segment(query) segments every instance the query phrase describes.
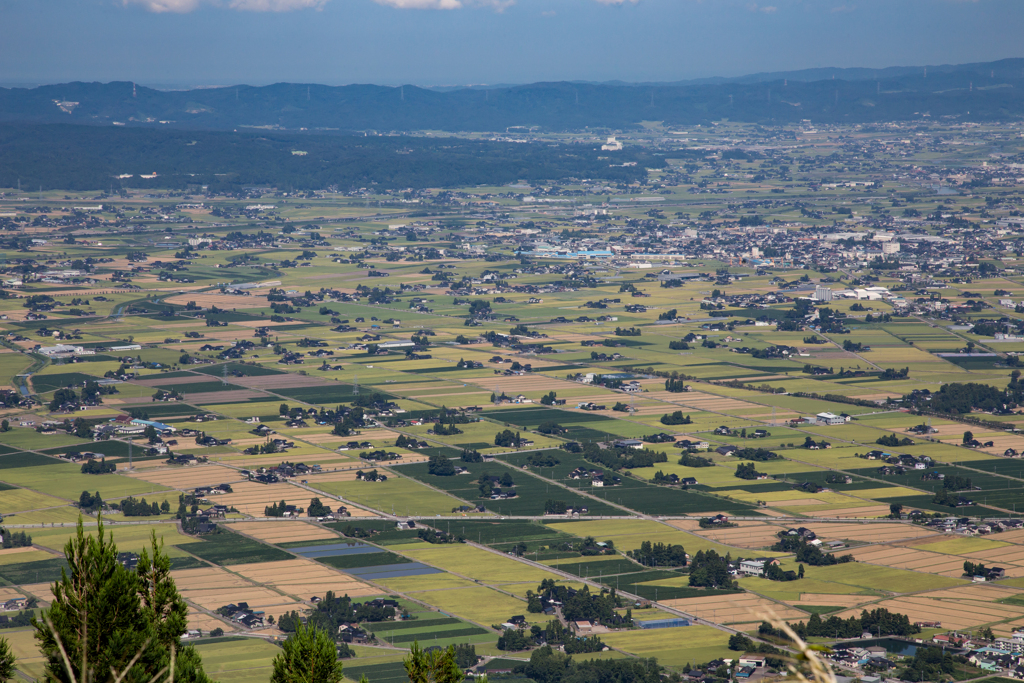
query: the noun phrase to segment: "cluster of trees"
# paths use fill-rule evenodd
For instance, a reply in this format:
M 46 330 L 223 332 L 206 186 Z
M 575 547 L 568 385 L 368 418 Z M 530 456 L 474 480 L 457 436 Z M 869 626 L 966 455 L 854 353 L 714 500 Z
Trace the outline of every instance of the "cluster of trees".
M 937 391 L 929 394 L 911 393 L 903 397 L 904 404 L 940 413 L 957 414 L 965 414 L 975 410 L 990 412 L 1002 412 L 1006 403 L 1017 403 L 1019 398 L 1024 398 L 1024 383 L 1019 382 L 1016 377 L 1011 376 L 1011 382 L 1006 392 L 988 385 L 975 383 L 955 383 L 945 384 Z M 1019 370 L 1012 373 L 1019 376 Z
M 956 667 L 966 665 L 968 661 L 966 657 L 948 652 L 943 648 L 932 646 L 918 647 L 914 655 L 897 674 L 901 680 L 914 682 L 937 681 L 955 677 Z
M 909 376 L 909 368 L 907 367 L 900 370 L 889 368 L 886 369 L 881 373 L 880 378 L 884 380 L 898 380 L 907 379 Z
M 658 542 L 643 541 L 639 549 L 626 552 L 628 556 L 644 566 L 686 567 L 687 563 L 686 553 L 683 546 L 676 544 L 666 544 Z
M 481 497 L 485 498 L 489 498 L 496 483 L 503 488 L 509 488 L 515 486 L 514 481 L 509 472 L 506 471 L 498 478 L 488 473 L 482 473 L 477 481 Z
M 788 657 L 783 651 L 767 643 L 754 641 L 743 633 L 736 633 L 730 636 L 728 643 L 728 648 L 734 651 L 765 654 L 766 655 L 780 655 L 778 656 L 766 656 L 766 665 L 771 668 L 780 668 L 784 667 Z
M 777 453 L 764 448 L 744 448 L 733 452 L 733 456 L 746 460 L 761 461 L 767 461 L 771 460 L 782 459 Z
M 766 474 L 757 471 L 753 462 L 749 463 L 738 463 L 734 475 L 738 478 L 746 480 L 757 480 Z
M 308 626 L 322 629 L 330 633 L 338 633 L 338 627 L 343 623 L 380 622 L 396 618 L 396 611 L 393 607 L 369 602 L 354 602 L 347 594 L 339 597 L 332 591 L 328 591 L 307 620 Z M 296 613 L 292 611 L 293 619 L 288 614 L 282 615 L 277 626 L 287 633 L 294 633 L 301 622 Z
M 914 441 L 912 439 L 905 437 L 901 438 L 894 434 L 887 434 L 889 435 L 882 436 L 876 439 L 877 444 L 889 447 L 893 447 L 910 446 L 914 445 Z
M 678 464 L 690 467 L 700 468 L 703 467 L 711 467 L 715 465 L 714 461 L 711 459 L 689 453 L 683 453 L 680 458 Z
M 665 390 L 672 393 L 681 393 L 687 391 L 685 380 L 669 378 L 665 382 Z
M 665 425 L 686 425 L 691 424 L 691 419 L 689 415 L 684 416 L 681 410 L 663 415 L 660 419 L 660 422 Z
M 674 340 L 669 342 L 669 350 L 688 350 L 691 348 L 686 341 L 676 341 Z
M 456 427 L 454 421 L 453 421 L 446 425 L 440 422 L 435 424 L 432 429 L 435 435 L 439 435 L 448 436 L 462 434 L 462 430 Z
M 560 463 L 560 460 L 549 451 L 541 451 L 527 456 L 528 463 L 532 466 L 540 468 L 544 467 L 549 468 L 554 467 Z
M 434 544 L 463 543 L 467 540 L 464 534 L 455 535 L 442 531 L 420 527 L 417 534 L 418 538 L 429 543 Z
M 331 510 L 329 506 L 324 505 L 318 497 L 311 498 L 307 511 L 308 516 L 313 517 L 322 517 L 330 514 Z
M 970 505 L 974 503 L 962 498 L 959 494 L 948 489 L 944 488 L 938 491 L 933 498 L 932 503 L 955 508 L 963 505 Z
M 4 528 L 0 527 L 0 535 L 2 535 L 2 548 L 6 549 L 10 548 L 27 547 L 32 545 L 32 537 L 23 531 L 19 531 L 11 532 Z
M 266 517 L 281 517 L 285 516 L 287 506 L 283 499 L 279 502 L 265 507 L 265 511 L 264 513 Z M 301 514 L 302 512 L 301 508 L 296 508 L 295 510 L 296 514 Z
M 460 452 L 460 461 L 467 463 L 478 463 L 483 462 L 483 457 L 476 449 L 464 449 Z
M 430 455 L 428 462 L 428 473 L 435 476 L 452 476 L 456 474 L 456 469 L 454 464 L 451 459 L 443 455 Z
M 112 507 L 118 507 L 125 516 L 153 516 L 170 512 L 170 505 L 166 499 L 161 505 L 156 502 L 148 503 L 145 498 L 137 499 L 130 496 L 117 503 L 112 504 Z
M 106 463 L 105 458 L 98 460 L 90 460 L 82 464 L 81 469 L 81 473 L 88 474 L 104 474 L 116 472 L 116 465 L 113 463 Z
M 528 663 L 516 667 L 514 671 L 531 679 L 537 683 L 638 683 L 661 683 L 663 670 L 654 659 L 630 658 L 602 660 L 590 659 L 576 659 L 549 646 L 544 646 L 534 651 Z
M 103 508 L 103 500 L 98 491 L 94 494 L 91 494 L 87 491 L 83 491 L 79 499 L 78 505 L 80 510 L 87 512 L 92 512 Z
M 507 447 L 513 447 L 518 448 L 522 440 L 519 432 L 514 432 L 508 429 L 505 429 L 495 435 L 495 439 L 494 442 L 496 446 Z
M 642 333 L 640 328 L 634 327 L 628 328 L 624 328 L 616 327 L 614 334 L 617 336 L 640 337 Z
M 796 535 L 789 535 L 784 531 L 778 533 L 779 540 L 771 546 L 772 550 L 780 552 L 793 553 L 797 561 L 813 566 L 829 566 L 854 561 L 853 555 L 849 554 L 840 556 L 830 553 L 824 553 L 818 547 L 807 542 L 806 538 Z
M 567 428 L 562 426 L 556 422 L 552 421 L 544 421 L 537 426 L 537 431 L 543 434 L 552 435 L 559 435 L 568 432 Z
M 591 443 L 582 448 L 582 455 L 586 460 L 616 471 L 625 468 L 630 469 L 644 467 L 650 467 L 657 463 L 667 462 L 667 457 L 664 453 L 647 449 L 620 448 L 612 449 L 602 449 L 595 444 Z
M 983 576 L 987 575 L 987 567 L 982 563 L 974 563 L 970 561 L 965 561 L 963 566 L 964 570 L 964 575 L 969 576 L 977 576 L 979 575 Z
M 557 399 L 557 395 L 555 391 L 550 391 L 549 393 L 541 397 L 540 402 L 543 405 L 549 405 L 547 406 L 554 405 Z
M 713 550 L 699 551 L 691 558 L 689 581 L 690 586 L 711 588 L 732 589 L 737 585 L 729 573 L 729 565 L 732 559 L 728 554 L 723 557 Z
M 562 645 L 565 654 L 582 654 L 602 651 L 605 647 L 599 636 L 583 637 L 578 637 L 558 620 L 552 620 L 543 627 L 533 624 L 528 635 L 524 631 L 515 629 L 504 631 L 498 642 L 498 648 L 507 651 L 516 651 L 523 650 L 540 643 Z
M 958 475 L 946 475 L 943 480 L 943 488 L 946 489 L 955 491 L 964 490 L 971 490 L 973 486 L 971 478 Z
M 804 639 L 809 637 L 846 638 L 860 637 L 865 631 L 880 636 L 909 636 L 921 632 L 921 628 L 912 623 L 906 614 L 891 612 L 884 608 L 877 608 L 871 611 L 863 610 L 859 616 L 846 619 L 834 616 L 824 620 L 817 614 L 812 614 L 806 623 L 790 624 L 797 635 Z M 786 637 L 784 633 L 768 624 L 768 630 L 763 623 L 759 630 L 759 634 L 775 637 Z
M 559 500 L 549 499 L 545 501 L 544 510 L 544 514 L 566 514 L 568 507 L 566 502 Z
M 557 585 L 553 579 L 546 579 L 538 586 L 537 593 L 527 592 L 528 611 L 543 611 L 535 609 L 545 601 L 555 600 L 562 603 L 562 615 L 568 621 L 582 621 L 586 620 L 607 625 L 619 625 L 628 626 L 632 624 L 631 610 L 627 610 L 624 620 L 616 614 L 616 610 L 627 604 L 617 596 L 615 589 L 603 589 L 597 594 L 592 594 L 588 586 L 584 586 L 571 595 L 568 587 Z

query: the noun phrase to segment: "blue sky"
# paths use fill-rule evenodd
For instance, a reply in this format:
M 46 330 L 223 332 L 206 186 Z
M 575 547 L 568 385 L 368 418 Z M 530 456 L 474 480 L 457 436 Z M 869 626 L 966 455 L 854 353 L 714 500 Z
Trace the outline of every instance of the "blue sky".
M 126 80 L 160 86 L 263 84 L 278 82 L 412 84 L 424 85 L 518 83 L 559 80 L 665 81 L 828 66 L 889 66 L 972 62 L 1024 56 L 1024 0 L 0 0 L 0 24 L 6 27 L 0 47 L 0 79 L 4 84 Z

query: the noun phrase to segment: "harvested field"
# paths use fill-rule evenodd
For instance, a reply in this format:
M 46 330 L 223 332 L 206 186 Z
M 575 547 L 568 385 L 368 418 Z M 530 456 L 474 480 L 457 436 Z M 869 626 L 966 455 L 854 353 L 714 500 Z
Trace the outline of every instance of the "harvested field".
M 134 478 L 152 482 L 164 486 L 180 490 L 193 489 L 197 487 L 216 485 L 224 483 L 234 484 L 245 479 L 238 470 L 216 465 L 200 465 L 185 468 L 179 467 L 163 467 L 159 469 L 142 472 L 134 472 L 128 475 Z
M 837 508 L 814 510 L 813 515 L 818 516 L 831 517 L 839 519 L 850 518 L 873 518 L 883 517 L 889 514 L 891 509 L 886 505 L 869 505 L 871 506 Z M 794 504 L 791 500 L 786 505 L 787 508 Z
M 209 308 L 213 306 L 230 310 L 237 308 L 265 308 L 269 305 L 265 295 L 240 296 L 220 294 L 196 293 L 189 293 L 165 297 L 164 302 L 183 306 L 192 301 L 202 308 Z
M 289 520 L 280 522 L 238 522 L 229 524 L 230 529 L 250 536 L 264 542 L 275 543 L 339 538 L 336 533 L 318 526 L 304 522 Z
M 660 603 L 688 613 L 700 618 L 712 620 L 718 623 L 740 623 L 759 622 L 764 619 L 763 613 L 770 608 L 780 619 L 793 620 L 806 619 L 807 613 L 752 594 L 751 593 L 663 600 Z
M 16 563 L 26 561 L 25 559 L 15 557 L 13 560 L 11 556 L 18 556 L 26 553 L 43 552 L 32 546 L 23 547 L 4 549 L 0 549 L 0 563 L 4 564 L 12 562 Z M 50 555 L 50 557 L 56 557 L 56 555 Z
M 304 559 L 297 559 L 284 561 L 231 566 L 231 569 L 254 582 L 270 586 L 293 595 L 309 596 L 320 595 L 330 590 L 339 595 L 347 594 L 352 597 L 382 594 L 381 590 L 315 561 Z
M 755 409 L 763 409 L 763 406 L 732 398 L 718 396 L 697 391 L 682 393 L 673 393 L 664 391 L 648 392 L 645 397 L 692 408 L 698 410 L 717 412 L 726 412 Z
M 283 483 L 266 485 L 253 482 L 243 482 L 233 486 L 234 493 L 217 496 L 218 503 L 235 507 L 244 514 L 260 517 L 264 516 L 264 511 L 267 506 L 283 500 L 288 504 L 292 504 L 304 508 L 308 506 L 310 499 L 314 496 L 310 492 L 295 486 Z
M 859 561 L 902 569 L 907 569 L 950 576 L 955 578 L 961 576 L 963 572 L 963 560 L 955 557 L 899 546 L 872 546 L 866 548 L 856 549 L 850 553 Z
M 872 543 L 885 543 L 908 539 L 938 536 L 934 531 L 914 525 L 897 523 L 890 524 L 874 523 L 850 523 L 846 524 L 838 523 L 813 523 L 808 526 L 823 540 L 842 540 Z
M 231 630 L 231 625 L 226 622 L 205 613 L 193 607 L 189 607 L 187 628 L 191 630 L 200 629 L 205 633 L 213 630 L 217 628 L 222 628 L 226 630 Z
M 756 550 L 770 546 L 778 540 L 777 533 L 783 528 L 779 526 L 758 522 L 740 521 L 737 528 L 713 529 L 694 529 L 693 533 L 717 542 L 728 545 Z M 671 526 L 676 526 L 676 522 L 670 522 Z
M 51 584 L 47 583 L 39 583 L 35 584 L 23 584 L 20 588 L 25 592 L 36 597 L 43 606 L 48 606 L 53 602 L 54 598 L 51 588 Z
M 980 625 L 1024 616 L 1024 607 L 994 603 L 982 600 L 960 599 L 942 599 L 920 596 L 909 596 L 882 601 L 876 606 L 905 614 L 910 618 L 911 622 L 924 621 L 940 622 L 943 629 L 966 629 L 976 627 Z M 838 615 L 843 618 L 859 615 L 859 610 L 854 609 L 842 612 Z

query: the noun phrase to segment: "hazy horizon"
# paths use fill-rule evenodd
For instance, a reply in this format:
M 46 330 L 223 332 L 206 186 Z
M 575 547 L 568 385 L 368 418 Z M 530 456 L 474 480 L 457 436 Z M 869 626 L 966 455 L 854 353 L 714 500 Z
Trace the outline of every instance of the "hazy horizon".
M 468 0 L 47 0 L 45 12 L 33 0 L 5 0 L 0 9 L 5 25 L 16 27 L 0 48 L 0 72 L 6 85 L 22 86 L 79 81 L 131 81 L 164 89 L 225 85 L 294 82 L 339 85 L 363 83 L 433 87 L 561 81 L 664 82 L 814 68 L 876 68 L 990 61 L 1020 55 L 1019 36 L 1024 33 L 1024 4 L 1016 0 L 772 0 Z

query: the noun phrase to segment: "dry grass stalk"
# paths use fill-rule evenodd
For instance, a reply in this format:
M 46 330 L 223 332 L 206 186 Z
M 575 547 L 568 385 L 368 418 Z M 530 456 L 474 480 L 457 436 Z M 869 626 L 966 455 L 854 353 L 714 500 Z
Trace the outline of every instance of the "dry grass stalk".
M 807 643 L 797 635 L 795 631 L 771 609 L 767 608 L 757 613 L 758 618 L 768 622 L 775 628 L 782 630 L 792 642 L 791 648 L 797 651 L 796 655 L 792 657 L 783 657 L 787 668 L 792 676 L 802 683 L 836 683 L 836 676 L 830 663 L 821 656 L 817 648 Z

